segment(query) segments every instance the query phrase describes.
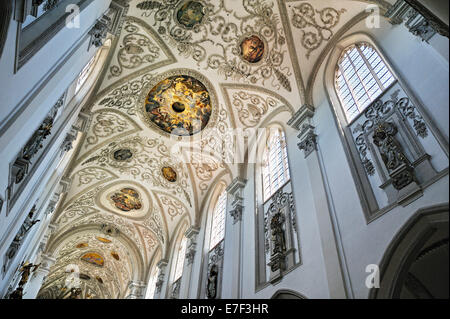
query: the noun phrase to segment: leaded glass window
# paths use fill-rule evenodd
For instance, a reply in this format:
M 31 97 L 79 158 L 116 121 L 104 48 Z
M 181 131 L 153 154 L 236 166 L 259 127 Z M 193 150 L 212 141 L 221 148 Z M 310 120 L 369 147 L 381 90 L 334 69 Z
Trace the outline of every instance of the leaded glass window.
M 279 129 L 272 129 L 268 138 L 265 150 L 263 156 L 262 174 L 263 182 L 263 187 L 264 201 L 267 201 L 273 194 L 287 183 L 290 179 L 289 168 L 286 144 L 285 135 L 283 131 Z
M 225 229 L 226 205 L 227 196 L 227 192 L 224 190 L 218 198 L 213 212 L 211 228 L 210 249 L 214 248 L 224 237 Z
M 338 62 L 336 69 L 336 89 L 348 121 L 349 123 L 356 117 L 372 102 L 378 98 L 395 80 L 393 75 L 379 54 L 372 46 L 365 42 L 361 42 L 350 46 L 344 50 Z

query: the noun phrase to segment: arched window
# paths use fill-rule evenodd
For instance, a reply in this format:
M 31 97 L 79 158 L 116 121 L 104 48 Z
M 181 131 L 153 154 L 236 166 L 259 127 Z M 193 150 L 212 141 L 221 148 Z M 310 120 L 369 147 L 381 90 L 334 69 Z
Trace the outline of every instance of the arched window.
M 211 228 L 210 245 L 210 250 L 213 248 L 224 238 L 225 228 L 226 206 L 227 192 L 224 190 L 220 195 L 217 200 L 213 213 L 212 218 Z
M 267 140 L 265 149 L 263 154 L 262 171 L 264 201 L 267 201 L 273 194 L 287 183 L 290 179 L 289 168 L 285 136 L 284 132 L 277 128 L 275 129 L 271 129 Z
M 393 75 L 377 51 L 370 45 L 364 41 L 347 47 L 343 52 L 337 63 L 335 77 L 335 86 L 348 122 L 350 122 L 364 110 L 367 106 L 381 95 L 395 80 Z
M 174 272 L 174 274 L 173 283 L 182 277 L 184 263 L 186 251 L 187 240 L 186 235 L 185 237 L 183 232 L 182 234 L 182 238 L 180 243 L 178 247 L 177 257 Z
M 159 270 L 158 267 L 153 267 L 152 273 L 151 273 L 146 294 L 146 299 L 153 299 L 156 288 L 156 284 L 158 277 Z
M 75 94 L 78 93 L 81 88 L 88 78 L 92 71 L 95 64 L 97 58 L 101 50 L 98 50 L 97 54 L 92 57 L 91 59 L 83 69 L 80 73 L 77 80 L 77 84 L 75 90 Z

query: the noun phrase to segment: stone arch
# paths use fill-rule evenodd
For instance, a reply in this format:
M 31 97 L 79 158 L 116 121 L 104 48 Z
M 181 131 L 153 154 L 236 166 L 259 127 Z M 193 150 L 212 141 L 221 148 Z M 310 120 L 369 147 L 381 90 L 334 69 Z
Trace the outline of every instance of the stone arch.
M 301 294 L 293 290 L 285 289 L 280 289 L 270 298 L 273 299 L 308 299 L 308 298 Z
M 402 228 L 393 239 L 387 249 L 380 263 L 380 289 L 372 288 L 369 293 L 369 299 L 396 299 L 401 298 L 402 293 L 405 283 L 409 276 L 410 270 L 414 263 L 432 248 L 438 246 L 429 243 L 439 242 L 439 239 L 445 238 L 448 246 L 449 214 L 449 205 L 447 203 L 420 209 Z M 418 293 L 427 298 L 424 294 L 424 285 L 417 283 L 420 290 Z M 448 272 L 447 279 L 440 282 L 448 282 Z M 448 297 L 448 285 L 447 287 L 447 299 Z M 448 270 L 448 263 L 446 269 Z

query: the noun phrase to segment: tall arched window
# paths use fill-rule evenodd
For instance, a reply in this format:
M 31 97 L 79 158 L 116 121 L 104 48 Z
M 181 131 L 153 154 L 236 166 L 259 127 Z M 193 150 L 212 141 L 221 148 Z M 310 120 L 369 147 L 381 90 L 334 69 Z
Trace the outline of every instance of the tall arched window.
M 273 194 L 287 183 L 290 179 L 289 168 L 285 136 L 284 132 L 277 128 L 272 130 L 271 128 L 263 155 L 262 169 L 263 191 L 264 201 L 267 201 Z
M 225 228 L 226 206 L 227 192 L 224 190 L 220 195 L 217 200 L 213 213 L 212 218 L 211 228 L 210 243 L 210 249 L 214 248 L 224 237 L 225 232 Z
M 258 287 L 263 287 L 269 282 L 279 281 L 282 277 L 300 262 L 299 243 L 296 225 L 297 221 L 293 190 L 293 186 L 290 175 L 286 137 L 282 126 L 272 123 L 267 129 L 258 148 L 258 152 L 260 161 L 256 167 L 255 173 L 258 178 L 254 178 L 257 185 L 255 193 L 257 206 L 255 212 L 257 241 L 256 242 L 256 281 Z
M 181 278 L 182 276 L 186 251 L 187 239 L 184 235 L 184 233 L 180 243 L 178 247 L 177 257 L 174 272 L 174 276 L 173 280 L 174 282 Z
M 150 277 L 146 294 L 146 299 L 153 299 L 156 288 L 156 284 L 158 277 L 159 270 L 158 267 L 154 266 L 152 271 Z
M 395 80 L 393 75 L 379 54 L 372 46 L 365 42 L 361 42 L 347 47 L 343 52 L 336 66 L 335 81 L 335 86 L 348 122 L 350 122 L 364 110 L 367 106 L 381 95 Z

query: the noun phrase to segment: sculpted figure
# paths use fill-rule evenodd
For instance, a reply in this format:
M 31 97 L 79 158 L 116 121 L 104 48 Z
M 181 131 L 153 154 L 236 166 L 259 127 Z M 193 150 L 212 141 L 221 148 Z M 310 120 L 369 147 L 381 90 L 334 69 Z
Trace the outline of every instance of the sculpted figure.
M 270 224 L 272 244 L 272 255 L 274 255 L 278 253 L 284 253 L 286 249 L 285 237 L 283 228 L 284 218 L 280 212 L 277 212 L 272 218 Z
M 209 274 L 208 272 L 207 291 L 207 298 L 210 299 L 215 299 L 217 295 L 217 290 L 218 272 L 218 268 L 216 264 L 213 264 L 210 269 Z

